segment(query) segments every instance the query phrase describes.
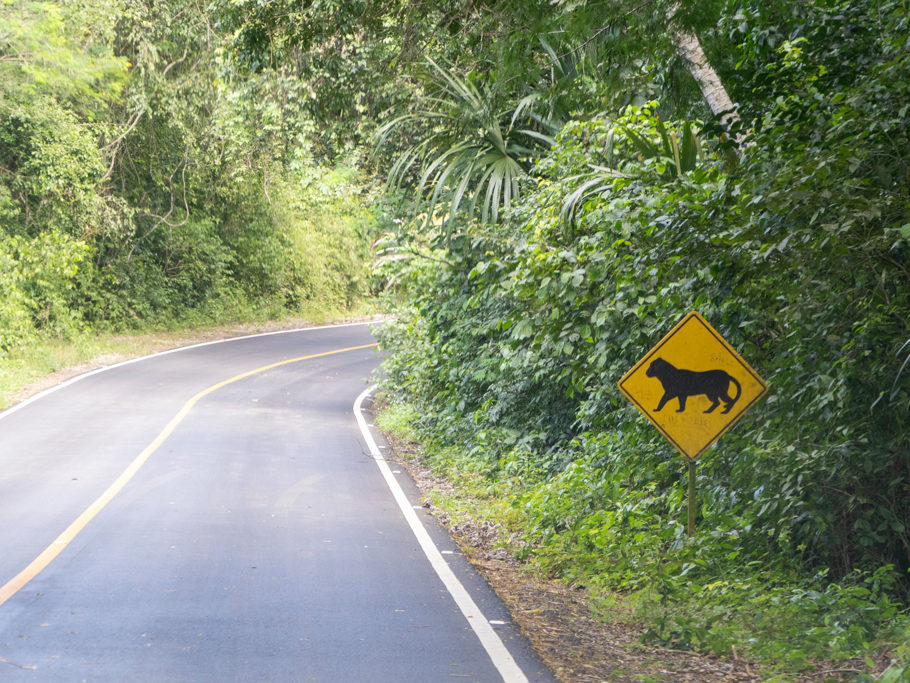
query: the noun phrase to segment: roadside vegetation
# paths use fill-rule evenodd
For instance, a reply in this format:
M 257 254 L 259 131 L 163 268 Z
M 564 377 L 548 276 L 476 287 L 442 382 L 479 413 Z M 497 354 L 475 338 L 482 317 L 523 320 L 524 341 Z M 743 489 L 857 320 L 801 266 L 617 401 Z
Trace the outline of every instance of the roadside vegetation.
M 0 244 L 0 362 L 5 373 L 43 343 L 70 342 L 77 348 L 101 333 L 209 325 L 230 321 L 342 313 L 359 304 L 368 290 L 366 266 L 373 229 L 366 183 L 347 149 L 329 161 L 313 154 L 307 132 L 313 121 L 297 100 L 304 85 L 275 70 L 253 73 L 238 70 L 226 50 L 230 36 L 216 26 L 204 8 L 181 1 L 154 3 L 34 2 L 17 0 L 0 6 Z
M 398 321 L 384 326 L 386 424 L 423 443 L 429 462 L 463 488 L 453 506 L 470 506 L 503 525 L 512 551 L 548 576 L 588 588 L 601 608 L 620 599 L 651 644 L 741 656 L 761 663 L 768 679 L 788 680 L 810 672 L 833 679 L 910 680 L 910 26 L 907 0 L 707 0 L 681 0 L 332 1 L 240 0 L 93 3 L 16 1 L 0 7 L 0 367 L 11 368 L 40 341 L 77 347 L 98 334 L 344 311 L 376 292 Z M 771 392 L 698 462 L 698 534 L 685 535 L 686 463 L 617 390 L 618 379 L 690 309 L 703 314 L 770 384 Z

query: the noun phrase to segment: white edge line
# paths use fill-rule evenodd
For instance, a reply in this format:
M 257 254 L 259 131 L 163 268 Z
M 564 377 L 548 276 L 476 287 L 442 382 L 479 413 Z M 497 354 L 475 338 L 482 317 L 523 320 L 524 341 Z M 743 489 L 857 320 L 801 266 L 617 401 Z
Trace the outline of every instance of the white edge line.
M 374 385 L 369 387 L 356 399 L 353 410 L 364 439 L 373 458 L 380 470 L 399 507 L 431 565 L 453 598 L 483 646 L 505 683 L 528 683 L 528 680 L 500 638 L 447 563 L 425 529 L 378 448 L 370 432 L 360 409 L 363 401 L 375 389 Z
M 355 326 L 383 324 L 383 320 L 369 321 L 318 326 L 260 333 L 227 338 L 178 347 L 159 352 L 130 359 L 82 373 L 31 396 L 16 404 L 0 412 L 0 421 L 30 404 L 43 398 L 48 395 L 89 377 L 117 368 L 151 359 L 184 351 L 214 345 L 268 336 Z

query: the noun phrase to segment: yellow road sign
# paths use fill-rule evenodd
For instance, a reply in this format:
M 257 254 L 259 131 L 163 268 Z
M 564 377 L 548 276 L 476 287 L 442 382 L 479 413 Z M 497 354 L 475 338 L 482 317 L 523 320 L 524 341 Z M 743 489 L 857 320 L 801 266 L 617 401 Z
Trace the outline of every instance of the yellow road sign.
M 618 382 L 619 388 L 683 455 L 696 459 L 736 422 L 740 417 L 767 392 L 767 384 L 700 314 L 692 312 L 687 315 Z

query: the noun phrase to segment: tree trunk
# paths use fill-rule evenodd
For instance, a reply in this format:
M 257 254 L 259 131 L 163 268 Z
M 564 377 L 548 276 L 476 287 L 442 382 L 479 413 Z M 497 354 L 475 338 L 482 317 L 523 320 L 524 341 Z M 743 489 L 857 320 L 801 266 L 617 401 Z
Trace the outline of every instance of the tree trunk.
M 731 129 L 741 121 L 735 107 L 716 72 L 708 60 L 697 36 L 689 30 L 681 28 L 673 29 L 674 19 L 680 7 L 677 3 L 669 11 L 669 22 L 671 26 L 673 40 L 677 53 L 685 62 L 690 72 L 700 88 L 703 95 L 713 114 L 718 117 L 722 126 L 741 148 L 744 142 L 744 137 L 741 132 L 732 133 Z

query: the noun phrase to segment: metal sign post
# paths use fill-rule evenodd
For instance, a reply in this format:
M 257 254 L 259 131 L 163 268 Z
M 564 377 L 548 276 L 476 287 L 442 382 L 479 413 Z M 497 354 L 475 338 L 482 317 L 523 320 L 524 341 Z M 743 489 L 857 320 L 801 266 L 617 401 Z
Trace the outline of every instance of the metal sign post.
M 694 536 L 695 528 L 696 506 L 695 492 L 696 474 L 696 460 L 689 458 L 688 461 L 688 514 L 687 535 L 690 537 Z
M 764 381 L 700 314 L 691 311 L 618 382 L 619 389 L 689 461 L 688 533 L 694 534 L 695 512 L 695 474 L 696 460 L 766 393 L 768 388 Z

